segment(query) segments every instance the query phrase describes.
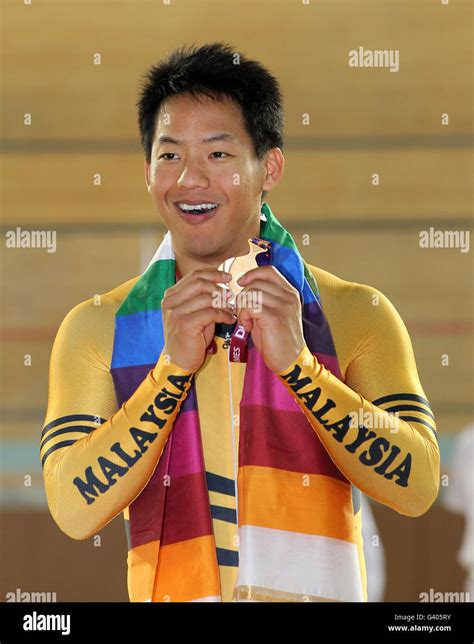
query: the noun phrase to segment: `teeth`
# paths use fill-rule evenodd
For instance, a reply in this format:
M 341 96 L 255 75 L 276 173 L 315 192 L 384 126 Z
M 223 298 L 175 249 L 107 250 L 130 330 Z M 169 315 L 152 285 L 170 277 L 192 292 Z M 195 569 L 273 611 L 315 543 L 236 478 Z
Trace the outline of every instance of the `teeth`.
M 203 210 L 201 211 L 214 209 L 218 204 L 213 203 L 209 203 L 197 204 L 195 205 L 183 203 L 179 203 L 178 206 L 184 211 L 196 211 Z

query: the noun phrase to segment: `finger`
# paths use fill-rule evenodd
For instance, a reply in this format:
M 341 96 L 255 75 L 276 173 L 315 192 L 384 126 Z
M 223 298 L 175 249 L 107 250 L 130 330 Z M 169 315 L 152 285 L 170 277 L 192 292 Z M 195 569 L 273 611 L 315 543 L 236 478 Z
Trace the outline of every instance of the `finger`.
M 302 301 L 299 291 L 290 283 L 280 271 L 273 266 L 262 266 L 251 270 L 244 274 L 237 282 L 241 286 L 248 286 L 252 285 L 256 279 L 263 280 L 269 284 L 273 284 L 278 285 L 294 297 L 297 297 L 300 302 Z
M 280 283 L 275 283 L 267 280 L 267 281 L 257 277 L 256 279 L 252 280 L 251 284 L 246 285 L 240 292 L 241 293 L 247 292 L 250 290 L 266 292 L 275 296 L 276 297 L 284 298 L 288 299 L 288 291 L 282 287 Z
M 171 308 L 168 308 L 169 312 L 176 318 L 204 309 L 210 308 L 220 308 L 231 312 L 231 308 L 227 304 L 226 292 L 220 293 L 215 289 L 214 293 L 202 293 L 192 298 L 186 298 L 185 301 L 178 304 Z
M 213 308 L 207 308 L 183 316 L 182 321 L 182 327 L 184 332 L 187 332 L 193 335 L 199 335 L 210 323 L 234 324 L 236 320 L 236 316 L 229 312 L 223 309 Z
M 239 285 L 247 285 L 257 278 L 283 285 L 287 288 L 294 289 L 294 288 L 290 283 L 275 266 L 271 265 L 259 266 L 247 272 L 237 281 Z
M 208 271 L 207 278 L 204 274 L 196 275 L 191 279 L 187 280 L 184 278 L 179 282 L 165 291 L 162 305 L 166 308 L 173 308 L 182 302 L 188 299 L 204 293 L 211 294 L 218 290 L 223 297 L 226 290 L 216 284 L 221 282 L 225 282 L 227 278 L 222 277 L 226 274 L 221 271 L 216 271 L 211 279 Z
M 236 299 L 236 311 L 238 315 L 245 310 L 249 312 L 251 318 L 258 319 L 262 316 L 264 308 L 278 309 L 282 309 L 282 307 L 288 305 L 288 302 L 273 294 L 259 289 L 248 288 L 240 292 Z

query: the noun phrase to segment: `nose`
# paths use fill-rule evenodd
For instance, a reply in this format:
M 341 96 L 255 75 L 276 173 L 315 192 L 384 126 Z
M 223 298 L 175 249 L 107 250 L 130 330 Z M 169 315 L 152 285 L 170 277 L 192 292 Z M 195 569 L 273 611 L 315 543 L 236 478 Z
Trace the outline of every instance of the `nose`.
M 209 185 L 209 179 L 204 165 L 197 159 L 192 159 L 188 157 L 186 160 L 183 168 L 177 183 L 181 187 L 187 188 L 198 187 L 207 188 Z

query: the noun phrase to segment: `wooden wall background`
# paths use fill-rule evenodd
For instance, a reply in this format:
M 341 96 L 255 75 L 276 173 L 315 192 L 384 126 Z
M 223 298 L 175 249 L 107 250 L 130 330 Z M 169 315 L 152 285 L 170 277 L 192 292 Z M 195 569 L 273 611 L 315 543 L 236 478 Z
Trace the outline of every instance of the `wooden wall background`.
M 282 83 L 286 111 L 286 178 L 267 199 L 298 242 L 309 234 L 310 244 L 301 248 L 307 260 L 348 280 L 374 285 L 388 296 L 405 320 L 412 338 L 422 383 L 435 411 L 441 438 L 444 468 L 448 466 L 453 436 L 473 419 L 472 254 L 455 249 L 420 249 L 418 241 L 421 230 L 469 230 L 472 226 L 472 3 L 468 0 L 363 0 L 232 0 L 172 0 L 168 6 L 160 0 L 31 0 L 2 0 L 2 230 L 56 230 L 57 252 L 2 248 L 1 314 L 2 336 L 2 507 L 0 600 L 8 590 L 57 591 L 59 600 L 126 600 L 126 544 L 120 517 L 103 530 L 103 546 L 74 542 L 58 531 L 46 508 L 38 452 L 47 396 L 48 362 L 54 335 L 63 317 L 73 306 L 140 273 L 165 232 L 145 189 L 135 107 L 139 76 L 148 66 L 181 44 L 223 40 L 269 67 Z M 463 522 L 436 504 L 425 517 L 413 521 L 373 504 L 387 554 L 388 580 L 386 599 L 409 601 L 428 589 L 462 591 L 462 574 L 455 561 Z M 399 49 L 401 70 L 348 68 L 349 49 Z M 370 185 L 373 172 L 380 172 L 380 187 Z M 93 174 L 102 174 L 102 186 L 93 186 Z M 24 474 L 32 475 L 33 486 L 24 487 Z M 24 113 L 32 114 L 32 125 L 24 126 Z M 441 354 L 449 354 L 449 367 L 441 365 Z M 93 54 L 101 53 L 101 65 L 93 65 Z M 449 125 L 441 125 L 441 114 L 449 113 Z M 24 366 L 24 354 L 32 355 L 32 365 Z M 303 113 L 310 114 L 310 125 L 302 125 Z

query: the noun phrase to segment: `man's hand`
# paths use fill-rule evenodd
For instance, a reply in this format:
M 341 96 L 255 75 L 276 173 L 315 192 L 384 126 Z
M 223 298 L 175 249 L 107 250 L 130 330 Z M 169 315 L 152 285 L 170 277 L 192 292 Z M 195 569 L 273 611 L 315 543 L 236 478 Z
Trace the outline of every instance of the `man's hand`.
M 299 293 L 274 266 L 261 266 L 247 272 L 236 282 L 244 287 L 237 297 L 237 310 L 239 323 L 243 325 L 246 331 L 250 331 L 254 344 L 263 357 L 268 368 L 275 373 L 280 373 L 288 367 L 296 358 L 306 344 L 304 339 L 301 314 L 301 303 Z
M 204 361 L 206 349 L 214 337 L 215 331 L 215 323 L 233 324 L 236 320 L 230 308 L 220 308 L 212 305 L 215 301 L 212 296 L 218 291 L 222 292 L 220 300 L 224 303 L 227 299 L 225 290 L 215 285 L 221 282 L 228 282 L 233 278 L 229 274 L 213 268 L 193 270 L 174 285 L 166 290 L 162 302 L 162 307 L 164 334 L 164 342 L 163 353 L 169 356 L 170 361 L 180 367 L 194 372 L 200 368 Z

